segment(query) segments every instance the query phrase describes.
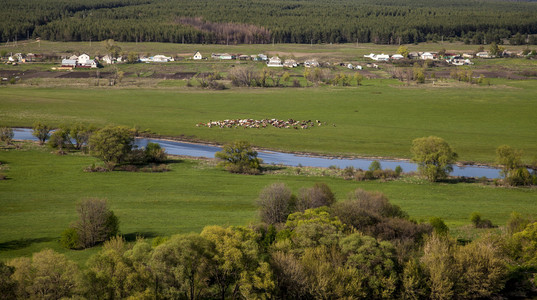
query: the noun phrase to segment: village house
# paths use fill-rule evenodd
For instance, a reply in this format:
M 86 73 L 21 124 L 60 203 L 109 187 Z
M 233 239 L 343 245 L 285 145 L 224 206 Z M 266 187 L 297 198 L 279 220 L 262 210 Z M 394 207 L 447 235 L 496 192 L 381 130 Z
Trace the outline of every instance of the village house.
M 168 57 L 163 55 L 157 55 L 153 56 L 151 61 L 154 62 L 168 62 L 173 61 L 173 59 L 172 57 Z
M 194 54 L 193 59 L 196 60 L 201 60 L 203 58 L 200 52 L 198 51 Z
M 390 57 L 388 56 L 390 55 L 381 54 L 377 55 L 377 54 L 372 53 L 368 55 L 364 55 L 364 57 L 369 58 L 376 61 L 388 61 Z
M 246 55 L 239 55 L 238 58 L 240 60 L 249 60 L 250 58 L 250 56 Z
M 64 68 L 75 68 L 77 64 L 77 60 L 67 59 L 63 59 L 61 63 L 61 67 Z
M 314 59 L 309 59 L 311 60 L 307 60 L 304 62 L 304 66 L 309 68 L 310 67 L 319 67 L 320 65 L 318 61 Z
M 406 58 L 402 55 L 400 54 L 399 54 L 395 54 L 391 56 L 392 61 L 393 60 L 398 60 Z
M 408 56 L 409 56 L 410 59 L 418 59 L 420 55 L 418 52 L 410 52 Z
M 283 67 L 282 63 L 280 58 L 276 56 L 272 56 L 274 57 L 271 57 L 267 64 L 268 67 Z
M 257 55 L 259 59 L 259 60 L 263 61 L 267 61 L 268 60 L 268 56 L 263 54 L 259 54 Z
M 97 62 L 93 59 L 91 59 L 89 55 L 85 54 L 81 54 L 76 61 L 76 67 L 87 68 L 97 68 Z M 63 62 L 62 65 L 63 67 Z
M 286 59 L 284 62 L 283 66 L 289 68 L 293 68 L 298 66 L 298 63 L 293 59 Z
M 420 57 L 421 60 L 432 60 L 434 59 L 434 55 L 432 53 L 428 52 L 425 52 L 421 54 Z
M 475 56 L 473 54 L 467 53 L 463 53 L 462 56 L 464 58 L 472 58 Z
M 212 59 L 228 60 L 232 60 L 235 59 L 235 56 L 227 53 L 213 53 L 211 56 Z
M 113 58 L 111 56 L 107 55 L 106 54 L 103 58 L 102 56 L 102 60 L 101 58 L 102 62 L 103 62 L 107 64 L 113 64 L 114 62 Z
M 492 58 L 492 56 L 488 53 L 490 52 L 484 51 L 483 52 L 479 52 L 475 54 L 476 57 L 481 58 Z

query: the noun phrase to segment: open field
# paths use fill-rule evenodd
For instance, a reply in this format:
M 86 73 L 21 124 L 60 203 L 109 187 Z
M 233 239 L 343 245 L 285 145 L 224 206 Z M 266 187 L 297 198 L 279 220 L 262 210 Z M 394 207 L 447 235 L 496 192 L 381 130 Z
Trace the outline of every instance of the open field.
M 490 86 L 478 86 L 455 82 L 433 85 L 405 86 L 394 79 L 365 80 L 363 86 L 342 88 L 332 87 L 304 88 L 234 89 L 223 91 L 206 91 L 195 88 L 175 87 L 162 89 L 142 88 L 101 88 L 84 86 L 77 88 L 49 88 L 10 86 L 0 88 L 0 117 L 3 125 L 29 127 L 37 120 L 56 126 L 77 121 L 99 125 L 114 123 L 146 129 L 161 135 L 222 143 L 244 138 L 259 147 L 289 151 L 311 152 L 336 155 L 353 155 L 409 158 L 411 141 L 418 137 L 436 135 L 446 139 L 459 154 L 462 161 L 494 162 L 496 148 L 504 143 L 524 150 L 524 159 L 528 163 L 537 157 L 537 134 L 534 115 L 537 110 L 537 86 L 534 81 L 515 81 L 497 80 Z M 197 123 L 236 118 L 258 119 L 269 118 L 305 120 L 320 120 L 328 125 L 304 130 L 280 129 L 244 129 L 195 127 Z
M 95 162 L 96 158 L 75 154 L 60 156 L 51 154 L 47 148 L 38 148 L 32 144 L 20 150 L 1 150 L 0 157 L 8 180 L 0 181 L 0 229 L 0 260 L 28 254 L 49 247 L 64 253 L 81 263 L 99 249 L 73 251 L 62 249 L 57 241 L 61 232 L 76 218 L 75 204 L 85 197 L 96 197 L 107 198 L 121 223 L 121 232 L 131 240 L 137 235 L 143 235 L 149 238 L 187 232 L 199 232 L 205 225 L 244 225 L 257 220 L 255 202 L 258 193 L 264 186 L 276 182 L 286 182 L 296 194 L 299 188 L 312 186 L 315 182 L 325 182 L 332 188 L 339 200 L 344 199 L 349 192 L 357 188 L 382 191 L 388 196 L 391 202 L 399 205 L 417 220 L 427 220 L 432 216 L 441 216 L 452 229 L 469 224 L 468 216 L 476 210 L 496 224 L 504 224 L 511 212 L 516 211 L 532 214 L 537 213 L 537 207 L 533 203 L 537 193 L 536 189 L 511 189 L 475 184 L 433 184 L 410 178 L 388 182 L 371 181 L 367 182 L 347 181 L 339 178 L 278 175 L 253 176 L 230 174 L 201 161 L 177 160 L 170 164 L 171 171 L 164 173 L 133 173 L 123 172 L 101 173 L 86 173 L 82 169 Z

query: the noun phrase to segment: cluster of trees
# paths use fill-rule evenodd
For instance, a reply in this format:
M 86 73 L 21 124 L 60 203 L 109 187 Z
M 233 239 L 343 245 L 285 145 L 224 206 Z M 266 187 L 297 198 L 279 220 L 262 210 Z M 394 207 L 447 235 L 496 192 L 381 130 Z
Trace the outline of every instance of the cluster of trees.
M 128 243 L 118 235 L 103 243 L 102 249 L 88 260 L 84 270 L 54 251 L 46 250 L 0 264 L 0 290 L 4 299 L 21 299 L 36 298 L 51 299 L 87 297 L 93 299 L 232 299 L 242 298 L 251 299 L 466 299 L 514 297 L 530 297 L 535 290 L 534 278 L 537 268 L 537 222 L 514 213 L 507 224 L 507 232 L 503 234 L 487 234 L 466 244 L 458 243 L 447 235 L 447 228 L 441 219 L 435 217 L 428 223 L 419 224 L 409 219 L 407 214 L 381 194 L 358 189 L 350 194 L 346 200 L 324 202 L 324 206 L 302 210 L 289 208 L 289 199 L 315 199 L 311 194 L 323 194 L 330 190 L 327 186 L 302 189 L 296 198 L 283 183 L 268 186 L 260 192 L 259 202 L 262 224 L 234 227 L 208 226 L 198 233 L 176 235 L 169 238 L 155 238 L 151 244 L 141 237 L 135 243 Z
M 167 158 L 165 151 L 159 144 L 149 142 L 145 148 L 134 148 L 134 143 L 137 130 L 123 126 L 115 126 L 109 125 L 99 129 L 94 126 L 81 124 L 67 125 L 62 125 L 58 128 L 54 130 L 48 125 L 41 122 L 36 122 L 33 126 L 33 134 L 42 146 L 48 139 L 48 145 L 62 154 L 70 150 L 80 150 L 89 151 L 92 155 L 101 159 L 105 164 L 107 170 L 113 170 L 117 165 L 126 164 L 142 165 L 150 163 L 159 163 L 164 162 Z M 91 171 L 95 171 L 92 166 Z
M 537 7 L 533 2 L 469 2 L 460 0 L 440 1 L 415 0 L 398 3 L 388 0 L 377 1 L 369 0 L 352 1 L 341 0 L 336 4 L 320 0 L 316 0 L 298 3 L 282 0 L 276 3 L 268 0 L 250 1 L 215 1 L 129 0 L 124 1 L 110 0 L 54 0 L 50 1 L 22 0 L 6 2 L 0 14 L 0 42 L 19 40 L 31 37 L 62 41 L 81 41 L 114 39 L 120 41 L 140 41 L 186 43 L 265 43 L 272 42 L 295 43 L 322 43 L 369 42 L 387 44 L 399 44 L 457 39 L 476 44 L 500 43 L 506 38 L 517 44 L 537 41 L 535 37 L 527 37 L 537 33 L 537 22 L 534 17 Z
M 537 185 L 537 161 L 533 163 L 532 167 L 534 171 L 532 175 L 527 167 L 523 164 L 521 159 L 522 155 L 522 150 L 513 149 L 513 148 L 507 145 L 503 145 L 498 147 L 496 151 L 497 157 L 497 163 L 502 166 L 501 174 L 504 178 L 505 184 L 513 186 L 520 186 Z
M 251 174 L 259 174 L 261 171 L 261 166 L 262 160 L 257 157 L 258 154 L 247 141 L 237 141 L 230 143 L 223 146 L 222 151 L 215 153 L 215 157 L 220 160 L 220 165 L 230 172 L 234 173 Z

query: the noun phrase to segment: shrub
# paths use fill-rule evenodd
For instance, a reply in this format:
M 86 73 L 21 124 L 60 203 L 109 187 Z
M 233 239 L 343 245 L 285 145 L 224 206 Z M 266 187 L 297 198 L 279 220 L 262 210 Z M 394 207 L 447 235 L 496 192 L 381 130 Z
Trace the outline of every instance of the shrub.
M 397 167 L 396 165 L 395 171 L 397 175 L 398 176 L 400 176 L 401 175 L 403 171 L 402 167 L 398 165 Z
M 490 220 L 486 219 L 482 219 L 481 214 L 477 212 L 473 212 L 470 217 L 471 222 L 473 223 L 475 228 L 494 228 L 494 226 Z
M 380 162 L 375 160 L 376 161 L 371 162 L 370 167 L 369 165 L 369 170 L 373 172 L 377 171 L 382 170 Z
M 438 217 L 432 217 L 429 221 L 429 225 L 430 223 L 433 228 L 434 232 L 439 235 L 444 235 L 448 233 L 449 229 L 442 219 Z
M 101 159 L 106 163 L 113 167 L 114 165 L 119 164 L 125 161 L 131 152 L 134 141 L 134 134 L 132 130 L 126 127 L 120 126 L 107 126 L 92 134 L 89 143 L 92 155 L 93 155 Z
M 261 160 L 257 158 L 257 151 L 253 150 L 252 146 L 248 142 L 244 141 L 237 141 L 223 146 L 222 151 L 216 153 L 215 157 L 220 159 L 221 161 L 220 165 L 224 166 L 228 171 L 233 173 L 254 174 L 258 174 L 260 171 L 260 166 Z
M 12 142 L 14 135 L 13 129 L 9 127 L 0 127 L 0 140 L 8 145 L 10 145 Z
M 515 234 L 515 233 L 523 231 L 526 226 L 533 222 L 530 218 L 522 216 L 520 213 L 516 212 L 512 212 L 508 221 L 507 222 L 507 229 L 509 234 Z
M 79 237 L 80 245 L 83 248 L 91 247 L 117 234 L 119 230 L 119 221 L 113 212 L 108 207 L 107 201 L 103 199 L 93 198 L 88 198 L 79 203 L 77 210 L 79 217 L 74 227 L 76 230 Z
M 146 159 L 148 162 L 152 162 L 159 163 L 164 161 L 168 158 L 166 154 L 165 149 L 161 148 L 160 144 L 156 143 L 148 143 L 145 148 L 145 153 Z
M 78 249 L 80 246 L 80 241 L 77 230 L 74 228 L 69 228 L 65 230 L 64 230 L 61 235 L 60 244 L 64 247 L 70 249 Z

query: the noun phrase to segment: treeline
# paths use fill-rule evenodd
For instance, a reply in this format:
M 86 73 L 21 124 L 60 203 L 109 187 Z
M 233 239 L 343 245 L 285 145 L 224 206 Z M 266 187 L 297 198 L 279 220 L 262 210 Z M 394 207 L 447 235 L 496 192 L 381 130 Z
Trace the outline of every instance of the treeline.
M 40 1 L 34 0 L 11 1 L 1 0 L 0 23 L 0 41 L 5 42 L 33 37 L 61 41 L 80 41 L 113 39 L 119 41 L 194 43 L 264 43 L 268 42 L 289 43 L 327 43 L 370 42 L 384 44 L 397 44 L 455 39 L 477 44 L 500 43 L 518 33 L 526 40 L 528 34 L 537 34 L 537 2 L 465 1 L 460 0 L 438 1 L 412 0 L 404 3 L 388 0 L 379 1 L 367 0 L 353 1 L 349 0 L 325 1 L 320 0 L 304 1 L 281 0 L 276 2 L 267 0 L 239 1 L 133 0 L 122 1 L 112 0 L 69 1 L 63 0 Z
M 396 205 L 391 204 L 383 194 L 358 189 L 350 193 L 346 200 L 335 202 L 334 196 L 326 185 L 318 184 L 313 187 L 300 189 L 297 196 L 284 183 L 276 183 L 261 190 L 258 202 L 263 223 L 242 227 L 207 226 L 199 233 L 176 235 L 168 238 L 158 237 L 151 242 L 140 237 L 131 244 L 119 235 L 104 242 L 102 249 L 90 258 L 83 270 L 63 255 L 50 250 L 34 253 L 32 257 L 23 257 L 0 263 L 0 289 L 3 299 L 53 299 L 86 297 L 90 299 L 357 299 L 466 299 L 516 297 L 530 297 L 535 290 L 537 223 L 518 214 L 511 215 L 505 234 L 487 235 L 470 242 L 454 241 L 447 233 L 447 228 L 441 219 L 435 217 L 428 223 L 418 224 Z

